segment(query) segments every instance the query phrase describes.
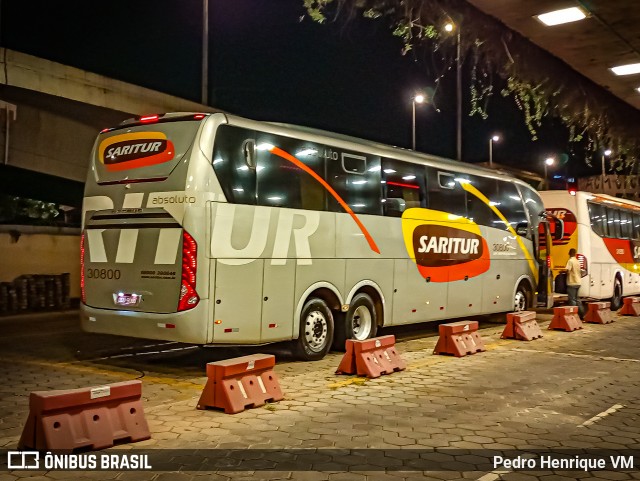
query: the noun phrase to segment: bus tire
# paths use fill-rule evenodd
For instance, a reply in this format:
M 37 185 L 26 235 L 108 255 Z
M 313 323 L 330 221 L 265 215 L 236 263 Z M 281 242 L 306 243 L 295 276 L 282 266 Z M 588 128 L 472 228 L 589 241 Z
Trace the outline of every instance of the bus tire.
M 377 330 L 377 318 L 375 306 L 373 301 L 369 295 L 365 293 L 359 293 L 353 298 L 348 311 L 341 318 L 337 323 L 334 344 L 334 348 L 341 351 L 345 351 L 345 343 L 347 339 L 363 340 L 375 337 Z
M 528 292 L 526 288 L 523 283 L 520 283 L 517 288 L 514 297 L 514 312 L 518 312 L 526 310 L 529 304 L 528 299 Z
M 613 296 L 610 300 L 611 306 L 610 304 L 610 309 L 614 312 L 618 310 L 622 307 L 622 300 L 623 292 L 622 283 L 619 277 L 616 276 L 614 280 Z
M 313 297 L 308 300 L 303 307 L 301 314 L 300 321 L 299 338 L 294 342 L 293 353 L 298 359 L 306 361 L 313 361 L 322 359 L 330 349 L 334 331 L 334 322 L 331 310 L 327 304 L 323 299 Z

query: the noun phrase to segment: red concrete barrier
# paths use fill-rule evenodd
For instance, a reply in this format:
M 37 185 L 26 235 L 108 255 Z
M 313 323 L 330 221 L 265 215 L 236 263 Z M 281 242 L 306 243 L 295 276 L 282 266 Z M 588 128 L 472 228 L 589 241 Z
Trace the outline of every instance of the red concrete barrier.
M 443 324 L 439 325 L 439 338 L 433 353 L 436 354 L 449 354 L 457 357 L 461 357 L 479 352 L 486 351 L 484 343 L 478 331 L 478 321 L 460 321 L 451 323 Z
M 628 297 L 623 299 L 623 306 L 619 312 L 620 315 L 627 316 L 640 316 L 640 297 Z
M 584 318 L 584 322 L 603 324 L 607 324 L 613 322 L 612 316 L 610 308 L 610 302 L 596 302 L 588 304 L 588 311 Z
M 117 442 L 137 442 L 151 438 L 144 414 L 141 398 L 141 381 L 134 380 L 91 388 L 32 392 L 29 400 L 30 412 L 18 445 L 18 449 L 53 450 L 73 451 L 78 450 L 97 450 L 111 447 Z
M 401 358 L 395 347 L 395 336 L 390 335 L 364 340 L 347 340 L 345 345 L 346 351 L 338 368 L 335 374 L 355 374 L 371 378 L 375 378 L 395 372 L 405 370 L 406 364 Z
M 521 311 L 521 312 L 507 313 L 507 324 L 501 336 L 502 339 L 514 339 L 528 341 L 543 337 L 540 327 L 536 320 L 536 313 L 533 311 Z
M 197 405 L 198 409 L 214 408 L 223 409 L 226 414 L 233 414 L 243 411 L 247 408 L 261 406 L 268 402 L 280 401 L 284 397 L 277 377 L 273 370 L 275 363 L 275 355 L 255 354 L 226 360 L 208 363 L 206 369 L 208 379 Z
M 554 329 L 563 330 L 570 332 L 579 329 L 583 329 L 583 324 L 579 317 L 577 306 L 561 306 L 559 307 L 554 307 L 554 316 L 548 328 L 550 330 Z

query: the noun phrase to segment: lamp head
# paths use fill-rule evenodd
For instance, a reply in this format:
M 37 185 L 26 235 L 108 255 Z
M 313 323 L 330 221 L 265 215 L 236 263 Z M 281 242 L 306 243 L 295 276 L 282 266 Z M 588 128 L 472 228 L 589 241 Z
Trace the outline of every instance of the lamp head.
M 420 104 L 425 102 L 426 99 L 424 95 L 422 94 L 416 94 L 413 99 L 414 101 L 415 102 Z
M 491 138 L 491 139 L 493 142 L 497 142 L 500 141 L 500 136 L 498 135 L 493 135 Z

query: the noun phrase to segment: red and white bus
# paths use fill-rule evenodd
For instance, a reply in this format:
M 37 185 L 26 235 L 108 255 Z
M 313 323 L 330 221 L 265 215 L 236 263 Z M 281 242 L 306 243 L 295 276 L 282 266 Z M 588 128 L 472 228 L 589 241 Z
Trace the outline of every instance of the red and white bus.
M 568 253 L 571 248 L 576 248 L 577 257 L 586 273 L 582 279 L 579 295 L 583 299 L 610 300 L 612 311 L 621 308 L 623 296 L 640 294 L 640 203 L 621 199 L 602 194 L 594 194 L 586 192 L 547 191 L 540 193 L 547 211 L 564 221 L 564 234 L 562 239 L 553 241 L 552 260 L 552 270 L 555 282 L 555 291 L 558 297 L 566 292 L 565 287 L 564 268 L 569 257 Z

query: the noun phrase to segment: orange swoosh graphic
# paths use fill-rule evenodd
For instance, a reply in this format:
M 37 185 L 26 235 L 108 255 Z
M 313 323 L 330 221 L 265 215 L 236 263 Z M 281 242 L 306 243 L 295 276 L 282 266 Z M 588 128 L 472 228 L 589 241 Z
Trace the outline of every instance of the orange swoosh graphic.
M 269 150 L 272 154 L 276 155 L 292 163 L 309 174 L 323 186 L 336 200 L 348 214 L 349 214 L 360 229 L 372 250 L 380 255 L 380 251 L 369 232 L 349 206 L 329 184 L 310 168 L 293 156 L 285 151 L 277 147 L 274 147 Z

